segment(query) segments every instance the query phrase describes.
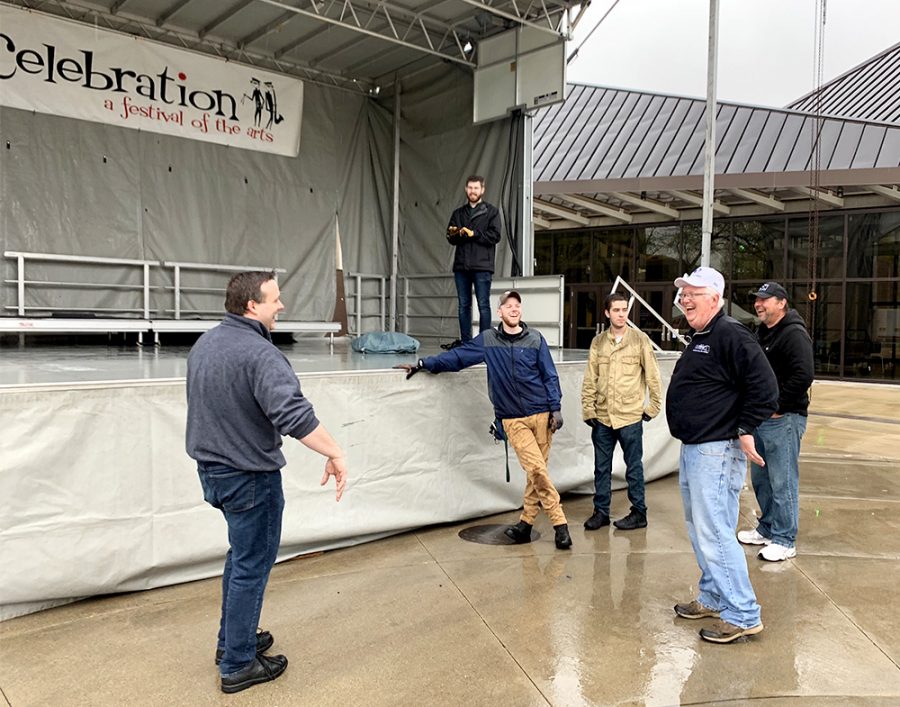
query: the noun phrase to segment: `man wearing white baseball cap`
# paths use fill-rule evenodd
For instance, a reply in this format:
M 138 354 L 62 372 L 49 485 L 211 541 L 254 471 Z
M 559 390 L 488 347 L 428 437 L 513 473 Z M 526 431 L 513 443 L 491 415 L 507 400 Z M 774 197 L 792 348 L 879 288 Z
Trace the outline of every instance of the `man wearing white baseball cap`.
M 691 328 L 689 342 L 673 372 L 666 399 L 666 414 L 671 435 L 682 442 L 679 465 L 679 481 L 687 529 L 701 573 L 696 599 L 674 606 L 675 614 L 684 619 L 716 618 L 720 620 L 699 632 L 702 639 L 724 644 L 763 631 L 760 607 L 750 583 L 746 558 L 734 534 L 739 514 L 739 495 L 746 475 L 747 457 L 761 466 L 765 463 L 756 451 L 752 432 L 777 409 L 778 389 L 774 373 L 750 330 L 722 311 L 725 284 L 722 274 L 710 267 L 700 267 L 673 282 L 681 291 L 679 303 Z

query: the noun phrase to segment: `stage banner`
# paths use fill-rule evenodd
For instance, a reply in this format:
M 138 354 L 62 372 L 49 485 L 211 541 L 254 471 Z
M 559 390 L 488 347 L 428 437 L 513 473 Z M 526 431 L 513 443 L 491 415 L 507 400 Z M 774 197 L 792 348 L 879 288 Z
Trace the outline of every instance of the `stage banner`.
M 0 104 L 15 108 L 52 114 L 294 157 L 298 154 L 302 109 L 303 87 L 302 81 L 124 35 L 0 4 Z

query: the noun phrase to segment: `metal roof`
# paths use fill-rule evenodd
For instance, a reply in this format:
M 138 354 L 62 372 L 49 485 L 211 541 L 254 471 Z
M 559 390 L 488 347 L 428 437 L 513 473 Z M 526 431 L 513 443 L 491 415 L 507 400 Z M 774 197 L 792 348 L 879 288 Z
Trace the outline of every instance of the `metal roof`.
M 703 166 L 705 100 L 583 85 L 571 85 L 566 101 L 541 112 L 534 121 L 534 173 L 536 182 L 605 181 L 693 176 L 702 176 Z M 810 168 L 815 116 L 794 111 L 719 102 L 717 109 L 715 175 L 803 172 Z M 850 170 L 900 166 L 900 128 L 844 119 L 824 118 L 821 130 L 822 170 Z
M 571 83 L 565 102 L 540 111 L 534 118 L 534 190 L 535 224 L 544 229 L 698 218 L 702 198 L 705 101 L 701 99 Z M 821 118 L 799 111 L 722 102 L 717 106 L 715 178 L 716 194 L 715 212 L 719 215 L 747 215 L 807 209 L 812 198 L 824 208 L 838 208 L 875 203 L 898 204 L 900 196 L 900 152 L 900 127 L 844 118 Z M 819 190 L 811 189 L 812 137 L 821 122 Z
M 900 42 L 891 47 L 826 83 L 817 91 L 811 92 L 789 104 L 788 109 L 817 113 L 817 102 L 820 102 L 821 115 L 852 118 L 900 125 Z
M 582 17 L 589 0 L 544 0 L 524 3 L 516 0 L 29 0 L 0 0 L 4 4 L 36 10 L 99 26 L 295 76 L 305 80 L 360 92 L 375 92 L 379 87 L 429 68 L 454 65 L 470 70 L 475 67 L 479 41 L 514 26 L 525 25 L 559 36 L 567 36 Z

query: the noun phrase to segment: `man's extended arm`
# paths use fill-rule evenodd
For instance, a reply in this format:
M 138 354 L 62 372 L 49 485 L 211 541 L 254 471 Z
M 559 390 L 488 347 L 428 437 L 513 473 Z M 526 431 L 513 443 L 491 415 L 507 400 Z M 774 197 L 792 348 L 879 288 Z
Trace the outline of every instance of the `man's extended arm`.
M 334 476 L 336 483 L 336 501 L 340 501 L 346 485 L 347 477 L 347 468 L 343 452 L 338 444 L 321 423 L 311 432 L 298 440 L 305 446 L 327 458 L 325 470 L 319 485 L 326 485 L 329 476 Z

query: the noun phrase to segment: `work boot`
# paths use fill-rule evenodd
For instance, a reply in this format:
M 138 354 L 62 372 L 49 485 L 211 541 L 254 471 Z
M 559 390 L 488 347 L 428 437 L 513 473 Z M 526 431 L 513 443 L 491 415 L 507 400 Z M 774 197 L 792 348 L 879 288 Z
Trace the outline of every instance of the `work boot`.
M 646 515 L 634 510 L 632 510 L 627 516 L 614 522 L 613 524 L 617 529 L 626 530 L 630 530 L 647 527 Z
M 532 525 L 520 520 L 517 524 L 509 527 L 504 530 L 504 534 L 511 539 L 517 544 L 522 544 L 531 542 L 531 537 Z
M 596 530 L 602 527 L 610 525 L 609 515 L 600 511 L 595 511 L 591 517 L 584 522 L 584 528 L 587 530 Z
M 555 544 L 558 549 L 567 549 L 571 547 L 572 543 L 567 524 L 562 524 L 554 526 L 555 534 Z
M 744 636 L 754 635 L 760 633 L 763 629 L 763 624 L 760 623 L 755 626 L 746 628 L 739 627 L 723 620 L 719 620 L 714 623 L 712 627 L 701 629 L 699 633 L 700 637 L 707 641 L 717 643 L 730 643 Z
M 719 619 L 720 615 L 718 611 L 705 606 L 695 599 L 689 602 L 677 604 L 673 607 L 677 616 L 687 619 L 698 619 L 710 617 Z

